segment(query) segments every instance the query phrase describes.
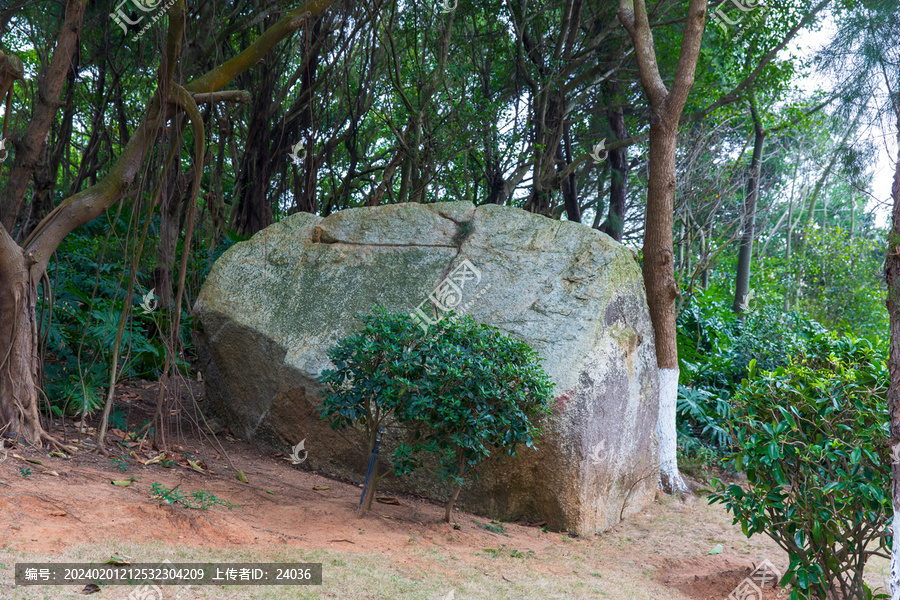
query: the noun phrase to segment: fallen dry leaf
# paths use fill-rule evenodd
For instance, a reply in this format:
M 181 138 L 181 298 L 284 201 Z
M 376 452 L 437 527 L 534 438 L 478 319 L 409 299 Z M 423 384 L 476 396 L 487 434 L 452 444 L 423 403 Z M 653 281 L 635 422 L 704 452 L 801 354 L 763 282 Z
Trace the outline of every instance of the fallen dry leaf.
M 18 454 L 13 453 L 13 457 L 30 463 L 39 465 L 43 466 L 43 464 L 38 460 L 34 459 L 26 458 Z
M 314 485 L 312 489 L 318 491 L 331 489 L 330 486 Z
M 397 506 L 401 505 L 400 501 L 396 498 L 390 497 L 376 497 L 376 501 L 385 504 L 393 505 L 397 505 Z
M 66 516 L 66 511 L 61 510 L 51 511 L 50 514 L 52 516 Z
M 201 466 L 199 463 L 189 459 L 188 458 L 187 462 L 190 466 L 190 467 L 199 472 L 205 474 L 206 472 Z

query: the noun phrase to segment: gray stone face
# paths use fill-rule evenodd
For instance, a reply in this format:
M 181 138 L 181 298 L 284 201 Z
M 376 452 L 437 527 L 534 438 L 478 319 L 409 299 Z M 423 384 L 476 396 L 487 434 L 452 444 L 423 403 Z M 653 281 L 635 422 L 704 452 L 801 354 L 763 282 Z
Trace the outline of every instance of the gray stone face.
M 536 449 L 521 448 L 518 457 L 487 461 L 479 467 L 479 481 L 468 481 L 459 499 L 460 507 L 501 520 L 548 521 L 548 526 L 588 535 L 604 530 L 652 501 L 658 478 L 657 416 L 658 380 L 652 330 L 639 267 L 630 251 L 607 236 L 580 224 L 556 221 L 513 208 L 457 202 L 426 205 L 409 204 L 345 210 L 325 218 L 296 213 L 230 249 L 216 262 L 195 306 L 200 324 L 197 337 L 208 401 L 236 435 L 285 452 L 304 438 L 310 467 L 361 482 L 368 459 L 352 432 L 335 432 L 318 417 L 321 387 L 315 380 L 330 364 L 325 352 L 360 325 L 356 313 L 368 313 L 376 302 L 393 311 L 414 312 L 420 305 L 429 319 L 440 313 L 426 299 L 446 277 L 457 286 L 444 282 L 439 300 L 475 317 L 529 343 L 544 360 L 543 366 L 555 385 L 555 404 Z M 445 502 L 451 488 L 423 472 L 408 478 L 386 478 L 378 488 L 416 492 Z

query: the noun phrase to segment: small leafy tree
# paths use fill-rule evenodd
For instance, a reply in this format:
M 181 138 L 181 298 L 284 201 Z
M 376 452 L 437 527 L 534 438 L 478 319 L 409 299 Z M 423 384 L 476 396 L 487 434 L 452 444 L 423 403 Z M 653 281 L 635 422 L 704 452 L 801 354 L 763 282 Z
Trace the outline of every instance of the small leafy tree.
M 788 553 L 791 561 L 782 583 L 795 582 L 790 600 L 836 598 L 845 600 L 873 597 L 862 578 L 867 559 L 873 555 L 888 557 L 884 550 L 890 545 L 890 456 L 885 418 L 888 377 L 883 350 L 874 348 L 870 342 L 824 335 L 813 339 L 807 354 L 774 371 L 758 374 L 752 364 L 749 378 L 737 392 L 729 425 L 735 449 L 732 458 L 737 469 L 746 469 L 749 490 L 715 480 L 716 490 L 710 497 L 710 503 L 724 503 L 748 536 L 764 532 Z
M 362 330 L 342 340 L 327 353 L 335 369 L 325 369 L 318 380 L 324 386 L 322 416 L 335 430 L 360 425 L 364 436 L 367 457 L 371 454 L 379 428 L 396 426 L 398 413 L 405 415 L 407 411 L 402 408 L 412 381 L 422 378 L 424 360 L 419 349 L 422 343 L 422 331 L 407 315 L 391 313 L 376 306 L 372 315 L 357 315 L 363 322 Z M 378 474 L 376 470 L 363 502 L 363 509 L 370 510 L 377 481 L 387 473 Z
M 401 475 L 422 467 L 428 455 L 436 460 L 438 475 L 454 480 L 456 487 L 446 506 L 445 521 L 450 522 L 452 508 L 458 497 L 466 476 L 495 450 L 502 450 L 513 457 L 520 442 L 531 448 L 540 431 L 535 418 L 550 413 L 553 385 L 539 364 L 537 353 L 524 342 L 503 334 L 495 327 L 478 323 L 468 316 L 456 320 L 445 320 L 432 327 L 422 345 L 420 355 L 424 360 L 421 378 L 414 381 L 414 392 L 408 396 L 402 420 L 415 426 L 413 440 L 400 444 L 395 454 L 395 471 Z
M 436 464 L 437 475 L 454 480 L 456 487 L 447 505 L 447 522 L 466 476 L 494 450 L 504 450 L 513 456 L 519 442 L 531 447 L 539 431 L 535 418 L 550 411 L 552 384 L 539 365 L 536 353 L 525 343 L 500 333 L 495 327 L 477 323 L 469 317 L 445 319 L 425 332 L 409 315 L 389 312 L 377 306 L 372 315 L 362 316 L 363 329 L 339 342 L 328 354 L 336 369 L 324 371 L 319 380 L 325 387 L 322 415 L 335 429 L 360 425 L 370 453 L 380 426 L 400 432 L 401 441 L 393 449 L 392 459 L 395 474 L 406 475 L 426 465 Z M 375 486 L 371 484 L 363 507 L 370 508 Z

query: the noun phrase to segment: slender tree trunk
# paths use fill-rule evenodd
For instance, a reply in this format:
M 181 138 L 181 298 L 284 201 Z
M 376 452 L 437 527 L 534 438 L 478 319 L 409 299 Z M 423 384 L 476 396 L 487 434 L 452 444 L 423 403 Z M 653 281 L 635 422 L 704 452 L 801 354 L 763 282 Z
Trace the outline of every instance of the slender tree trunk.
M 272 147 L 272 134 L 270 124 L 275 86 L 277 82 L 277 74 L 272 66 L 264 64 L 261 68 L 260 77 L 256 80 L 259 86 L 254 95 L 245 149 L 240 162 L 240 170 L 235 179 L 234 190 L 236 201 L 233 206 L 230 225 L 242 235 L 252 235 L 265 228 L 273 222 L 273 214 L 268 202 L 267 193 L 270 178 L 274 170 Z
M 318 214 L 317 195 L 319 190 L 318 183 L 319 160 L 316 151 L 316 141 L 314 137 L 314 115 L 312 99 L 313 90 L 318 84 L 318 72 L 323 46 L 320 39 L 328 35 L 327 30 L 323 36 L 323 18 L 315 19 L 311 32 L 305 33 L 300 43 L 305 49 L 306 57 L 306 66 L 301 76 L 300 97 L 309 97 L 299 117 L 297 126 L 300 139 L 304 139 L 306 152 L 303 164 L 299 171 L 302 178 L 297 188 L 299 192 L 295 202 L 298 211 Z
M 458 498 L 462 488 L 462 485 L 457 485 L 450 499 L 447 504 L 445 512 L 445 522 L 449 523 L 451 522 L 452 510 L 454 505 Z
M 644 261 L 644 279 L 649 310 L 654 330 L 659 374 L 659 411 L 657 429 L 660 452 L 660 486 L 668 492 L 682 492 L 687 489 L 677 467 L 676 410 L 679 372 L 676 333 L 676 318 L 675 303 L 679 290 L 674 275 L 673 227 L 677 124 L 665 124 L 661 121 L 650 130 L 649 184 L 647 199 L 643 253 Z
M 862 113 L 859 113 L 845 133 L 841 140 L 834 149 L 830 160 L 826 168 L 818 179 L 812 192 L 809 197 L 808 203 L 804 219 L 804 225 L 814 222 L 814 214 L 816 202 L 821 191 L 828 179 L 840 155 L 841 150 L 847 143 L 851 135 L 855 132 Z
M 463 485 L 458 483 L 453 493 L 446 506 L 445 515 L 445 522 L 449 523 L 451 520 L 453 506 L 458 499 L 460 493 Z M 461 452 L 458 452 L 458 472 L 461 478 L 465 472 L 465 458 Z
M 885 275 L 888 289 L 887 302 L 890 324 L 890 352 L 888 362 L 890 385 L 887 396 L 888 402 L 891 457 L 900 456 L 900 152 L 898 152 L 892 189 L 893 208 L 892 213 L 892 224 L 888 239 L 888 246 L 885 264 Z M 900 462 L 895 457 L 892 461 L 892 483 L 893 535 L 891 558 L 890 591 L 892 600 L 900 600 L 900 518 L 896 518 L 900 513 Z M 898 115 L 897 126 L 897 140 L 900 145 L 900 115 Z
M 368 454 L 370 458 L 374 455 L 376 460 L 372 466 L 372 472 L 368 482 L 368 486 L 362 499 L 361 506 L 362 510 L 369 511 L 371 507 L 375 494 L 377 484 L 380 478 L 378 472 L 379 471 L 378 464 L 378 448 L 375 447 L 378 445 L 378 427 L 372 427 L 369 433 L 368 448 Z
M 560 91 L 552 92 L 548 91 L 535 99 L 532 109 L 533 119 L 533 137 L 536 141 L 533 160 L 533 183 L 531 192 L 524 208 L 530 212 L 550 217 L 554 216 L 554 207 L 552 203 L 552 195 L 557 186 L 557 172 L 553 165 L 559 160 L 559 146 L 563 138 L 563 127 L 565 98 Z
M 53 209 L 53 194 L 56 187 L 59 170 L 63 154 L 71 144 L 75 109 L 74 94 L 76 83 L 76 65 L 72 65 L 67 76 L 66 101 L 60 127 L 55 133 L 51 129 L 51 135 L 57 140 L 55 146 L 51 149 L 49 145 L 45 145 L 37 168 L 34 173 L 33 194 L 28 216 L 21 225 L 16 242 L 20 242 L 28 237 L 37 225 Z
M 650 108 L 649 178 L 646 209 L 644 241 L 644 278 L 649 310 L 654 330 L 659 376 L 659 410 L 657 428 L 660 457 L 660 485 L 665 491 L 681 493 L 687 489 L 677 467 L 676 410 L 679 371 L 676 337 L 676 299 L 679 292 L 674 273 L 673 220 L 676 183 L 676 146 L 679 121 L 693 82 L 702 39 L 707 4 L 707 0 L 690 0 L 684 27 L 678 63 L 671 89 L 666 88 L 659 71 L 645 0 L 619 0 L 618 17 L 633 42 L 642 86 Z
M 608 159 L 611 168 L 611 183 L 609 197 L 608 217 L 600 230 L 617 241 L 622 242 L 626 205 L 627 180 L 629 168 L 627 152 L 627 145 L 610 151 Z M 607 103 L 611 105 L 607 112 L 607 117 L 610 128 L 615 135 L 615 140 L 622 140 L 628 137 L 624 116 L 621 104 L 621 95 L 619 86 L 617 82 L 605 83 L 607 91 Z
M 683 219 L 678 219 L 677 244 L 674 239 L 672 243 L 675 243 L 677 259 L 674 266 L 676 270 L 683 271 L 684 267 L 685 253 L 685 223 Z
M 184 212 L 186 183 L 181 170 L 180 161 L 175 159 L 167 175 L 159 181 L 165 186 L 160 195 L 160 215 L 159 238 L 156 255 L 156 265 L 151 274 L 151 281 L 161 309 L 167 310 L 174 305 L 173 271 L 176 263 L 176 253 L 178 241 L 181 235 Z M 175 125 L 170 130 L 172 135 L 177 137 L 173 143 L 180 146 L 181 142 L 180 125 Z
M 709 277 L 709 267 L 708 263 L 709 257 L 709 243 L 702 225 L 698 228 L 698 230 L 701 236 L 701 252 L 700 265 L 702 269 L 700 279 L 700 285 L 703 290 L 708 289 Z
M 94 106 L 90 128 L 91 134 L 86 148 L 82 154 L 77 174 L 67 194 L 72 195 L 79 192 L 86 179 L 91 186 L 95 183 L 96 175 L 99 165 L 98 157 L 102 140 L 105 134 L 104 118 L 107 105 L 105 97 L 106 89 L 106 80 L 107 64 L 104 60 L 100 65 L 97 79 L 97 84 L 92 102 Z M 69 86 L 73 87 L 75 83 L 75 76 L 78 66 L 74 64 L 69 73 Z
M 223 188 L 222 182 L 224 173 L 224 159 L 227 152 L 228 136 L 230 135 L 231 129 L 228 119 L 223 117 L 218 119 L 219 128 L 216 161 L 213 182 L 214 189 L 210 197 L 208 194 L 206 204 L 209 211 L 211 224 L 208 251 L 212 252 L 222 239 L 225 227 L 225 212 Z
M 574 171 L 562 181 L 562 189 L 567 219 L 574 222 L 581 223 L 582 217 L 578 201 L 577 184 Z M 572 153 L 570 128 L 567 123 L 564 128 L 565 130 L 564 139 L 559 146 L 557 167 L 559 171 L 563 171 L 567 165 L 572 163 L 573 158 Z
M 753 119 L 755 133 L 754 146 L 750 169 L 750 173 L 746 188 L 745 205 L 736 276 L 735 295 L 733 305 L 734 312 L 741 314 L 745 308 L 749 291 L 751 260 L 755 235 L 755 220 L 758 201 L 762 154 L 766 135 L 756 108 L 755 101 L 751 98 L 751 112 Z

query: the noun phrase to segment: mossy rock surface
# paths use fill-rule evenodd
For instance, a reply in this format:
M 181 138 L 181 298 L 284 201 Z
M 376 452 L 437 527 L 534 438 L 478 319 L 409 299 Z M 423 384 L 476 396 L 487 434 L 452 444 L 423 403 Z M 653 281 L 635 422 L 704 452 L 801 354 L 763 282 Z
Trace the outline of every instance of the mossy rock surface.
M 479 468 L 479 479 L 466 484 L 458 505 L 473 512 L 504 520 L 548 521 L 548 526 L 590 535 L 608 528 L 653 500 L 658 478 L 657 416 L 658 380 L 652 330 L 639 266 L 631 251 L 586 225 L 553 220 L 510 207 L 455 202 L 427 205 L 409 204 L 345 210 L 323 218 L 309 214 L 295 214 L 229 249 L 215 264 L 194 308 L 200 322 L 197 338 L 208 400 L 237 436 L 285 452 L 303 438 L 311 467 L 361 482 L 367 461 L 351 436 L 334 431 L 318 418 L 321 388 L 315 379 L 329 366 L 327 350 L 359 326 L 356 313 L 366 313 L 377 303 L 392 311 L 410 312 L 431 306 L 427 298 L 448 275 L 458 287 L 442 299 L 457 309 L 528 342 L 544 360 L 543 367 L 555 384 L 556 403 L 536 449 L 521 448 L 519 457 L 488 461 Z M 450 487 L 423 473 L 409 478 L 386 480 L 383 487 L 418 493 L 444 502 Z M 432 318 L 441 312 L 424 310 Z

